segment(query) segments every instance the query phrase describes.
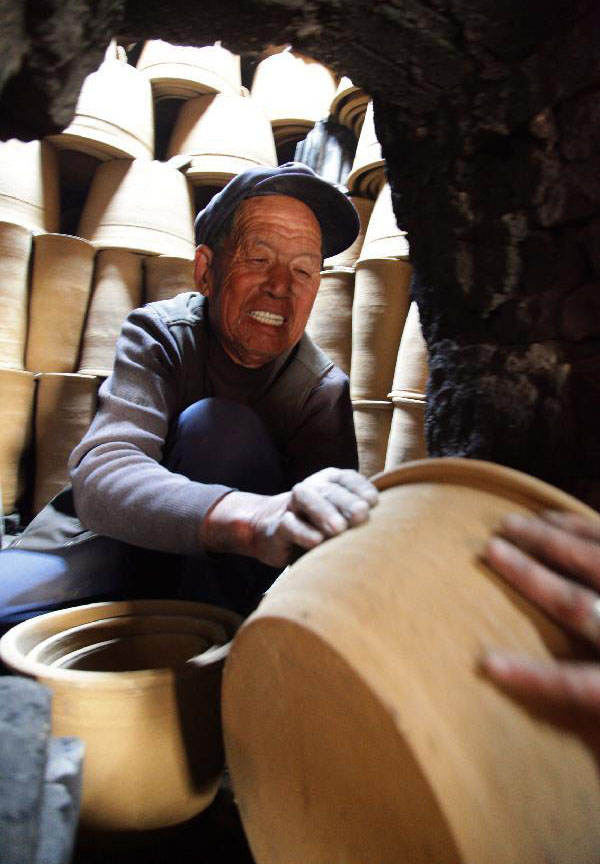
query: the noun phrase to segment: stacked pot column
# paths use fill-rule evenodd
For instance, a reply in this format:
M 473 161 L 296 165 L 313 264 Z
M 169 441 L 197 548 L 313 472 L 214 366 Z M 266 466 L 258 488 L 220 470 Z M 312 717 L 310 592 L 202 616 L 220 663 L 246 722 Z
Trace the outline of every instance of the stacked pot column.
M 398 229 L 392 212 L 389 186 L 385 183 L 380 189 L 367 229 L 360 257 L 356 264 L 355 292 L 352 319 L 352 353 L 350 382 L 361 472 L 368 476 L 384 469 L 392 415 L 392 404 L 388 396 L 392 386 L 396 358 L 409 306 L 411 269 L 408 259 L 408 245 L 405 235 Z
M 385 464 L 385 470 L 394 468 L 407 461 L 425 458 L 427 453 L 424 431 L 424 425 L 428 371 L 427 347 L 422 332 L 417 304 L 413 301 L 410 306 L 399 347 L 392 389 L 389 395 L 394 406 Z
M 0 144 L 0 474 L 1 510 L 6 514 L 11 514 L 23 507 L 27 494 L 27 456 L 31 439 L 35 389 L 35 375 L 25 367 L 28 319 L 30 266 L 33 235 L 57 230 L 59 223 L 59 191 L 57 158 L 52 144 L 36 141 L 28 143 L 12 140 Z

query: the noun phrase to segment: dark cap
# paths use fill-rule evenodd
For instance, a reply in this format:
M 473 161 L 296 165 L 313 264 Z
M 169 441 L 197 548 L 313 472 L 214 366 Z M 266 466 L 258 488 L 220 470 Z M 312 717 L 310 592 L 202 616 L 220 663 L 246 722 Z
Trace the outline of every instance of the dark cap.
M 309 167 L 301 163 L 287 163 L 281 166 L 251 169 L 238 174 L 221 190 L 197 216 L 195 222 L 196 243 L 210 246 L 233 212 L 245 199 L 265 195 L 282 195 L 296 198 L 306 204 L 314 213 L 320 225 L 323 238 L 324 257 L 330 257 L 348 248 L 358 235 L 360 224 L 357 212 L 349 198 L 334 186 L 321 178 Z

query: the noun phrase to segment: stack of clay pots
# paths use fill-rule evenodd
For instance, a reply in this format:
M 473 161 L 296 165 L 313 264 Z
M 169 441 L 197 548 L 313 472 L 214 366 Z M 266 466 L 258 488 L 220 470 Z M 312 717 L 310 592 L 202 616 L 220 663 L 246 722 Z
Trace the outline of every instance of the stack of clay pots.
M 277 145 L 305 136 L 318 119 L 331 115 L 360 135 L 356 160 L 346 181 L 361 218 L 362 232 L 350 249 L 325 261 L 321 288 L 309 326 L 309 331 L 340 367 L 358 380 L 353 392 L 356 402 L 385 402 L 392 382 L 373 388 L 361 385 L 361 328 L 365 275 L 373 269 L 397 274 L 398 249 L 378 249 L 376 235 L 362 245 L 384 172 L 367 95 L 346 78 L 339 82 L 328 68 L 284 49 L 265 57 L 256 68 L 250 90 L 241 85 L 240 59 L 218 44 L 201 48 L 179 47 L 157 40 L 146 43 L 134 68 L 123 51 L 112 42 L 99 69 L 86 79 L 70 126 L 42 142 L 0 144 L 0 421 L 2 432 L 0 474 L 4 512 L 14 512 L 27 499 L 34 514 L 67 480 L 66 457 L 93 417 L 98 383 L 112 371 L 115 345 L 124 317 L 137 306 L 193 289 L 193 211 L 241 170 L 278 164 Z M 162 162 L 156 158 L 154 113 L 163 100 L 180 100 Z M 61 211 L 65 181 L 77 176 L 80 205 L 72 222 Z M 396 356 L 403 315 L 401 310 L 384 315 L 393 338 L 385 351 Z M 363 456 L 363 470 L 370 474 L 382 459 Z M 369 435 L 359 435 L 363 454 L 373 447 Z M 59 233 L 67 221 L 69 233 Z M 28 485 L 24 466 L 30 466 Z M 388 302 L 383 295 L 373 303 Z
M 358 260 L 355 265 L 355 279 L 352 318 L 352 340 L 350 374 L 350 386 L 354 409 L 354 419 L 358 445 L 360 470 L 368 476 L 383 469 L 385 465 L 393 405 L 388 395 L 392 387 L 396 359 L 410 302 L 411 266 L 408 261 L 408 244 L 405 234 L 398 229 L 392 208 L 391 193 L 388 185 L 384 184 L 381 188 L 371 214 Z
M 408 461 L 425 458 L 427 454 L 424 430 L 428 368 L 427 348 L 421 329 L 418 307 L 413 300 L 408 312 L 399 347 L 392 388 L 389 395 L 393 405 L 393 411 L 385 464 L 386 471 Z
M 361 132 L 369 102 L 369 97 L 362 88 L 355 86 L 349 77 L 343 76 L 340 81 L 330 107 L 330 113 L 338 122 L 352 130 L 358 139 Z

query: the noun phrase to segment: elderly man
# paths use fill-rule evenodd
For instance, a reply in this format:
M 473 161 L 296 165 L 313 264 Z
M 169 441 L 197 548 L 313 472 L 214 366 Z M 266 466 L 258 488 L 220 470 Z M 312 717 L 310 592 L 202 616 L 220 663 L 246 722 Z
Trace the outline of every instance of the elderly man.
M 56 498 L 9 549 L 0 554 L 0 621 L 5 627 L 22 618 L 65 605 L 106 597 L 173 596 L 219 603 L 247 614 L 280 569 L 297 554 L 365 520 L 378 497 L 375 488 L 356 471 L 357 456 L 347 378 L 304 332 L 319 285 L 322 259 L 349 246 L 358 232 L 358 217 L 349 199 L 302 164 L 291 163 L 280 167 L 247 171 L 233 179 L 196 218 L 195 280 L 199 291 L 137 309 L 126 319 L 117 347 L 113 375 L 101 386 L 97 416 L 69 461 L 73 487 Z

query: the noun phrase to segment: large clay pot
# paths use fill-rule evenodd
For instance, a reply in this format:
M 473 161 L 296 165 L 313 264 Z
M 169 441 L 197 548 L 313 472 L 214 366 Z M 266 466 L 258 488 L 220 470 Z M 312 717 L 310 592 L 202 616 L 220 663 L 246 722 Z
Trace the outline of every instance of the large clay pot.
M 240 58 L 218 44 L 200 47 L 173 45 L 162 40 L 150 40 L 145 43 L 137 63 L 137 67 L 151 83 L 156 99 L 181 98 L 188 99 L 202 93 L 221 92 L 239 94 L 241 87 Z
M 428 351 L 422 332 L 418 307 L 414 300 L 410 305 L 402 333 L 394 373 L 391 391 L 388 396 L 393 399 L 396 397 L 425 398 L 428 375 Z
M 62 133 L 48 137 L 58 147 L 82 152 L 104 160 L 115 157 L 151 159 L 154 154 L 154 125 L 152 91 L 147 77 L 126 62 L 126 58 L 118 58 L 114 45 L 110 45 L 104 63 L 85 79 L 76 107 L 74 119 Z
M 325 270 L 321 275 L 320 286 L 306 328 L 308 334 L 347 375 L 350 370 L 352 339 L 352 311 L 354 288 L 354 271 L 350 269 Z
M 195 185 L 223 185 L 240 172 L 252 168 L 277 165 L 277 157 L 270 123 L 259 104 L 251 98 L 238 95 L 213 94 L 197 97 L 186 102 L 180 110 L 169 145 L 168 154 L 172 158 L 179 154 L 191 156 L 185 173 Z
M 26 367 L 32 371 L 55 372 L 73 372 L 77 363 L 84 321 L 91 291 L 95 249 L 91 243 L 80 238 L 58 234 L 37 235 L 34 242 L 32 277 L 26 356 Z
M 340 81 L 330 107 L 330 114 L 336 118 L 339 122 L 352 130 L 358 138 L 359 137 L 370 98 L 360 87 L 354 85 L 350 78 L 343 76 Z
M 346 181 L 346 185 L 352 193 L 375 199 L 382 185 L 385 181 L 385 162 L 383 158 L 380 144 L 376 136 L 372 102 L 369 102 L 366 112 L 358 141 L 355 157 L 351 171 Z
M 0 368 L 15 369 L 23 369 L 27 327 L 28 305 L 28 276 L 32 237 L 31 231 L 23 226 L 0 221 Z
M 354 267 L 354 266 L 360 255 L 373 207 L 373 202 L 369 199 L 358 196 L 354 196 L 350 198 L 358 213 L 360 221 L 360 230 L 354 242 L 345 250 L 332 257 L 325 259 L 323 265 L 324 269 L 334 269 L 342 267 Z
M 427 454 L 424 423 L 425 419 L 426 400 L 424 396 L 416 396 L 410 397 L 397 396 L 392 398 L 393 411 L 385 459 L 385 470 L 388 471 L 410 461 L 426 458 Z
M 447 459 L 412 463 L 377 479 L 382 494 L 367 523 L 327 542 L 300 558 L 277 582 L 238 633 L 227 663 L 223 687 L 223 718 L 227 758 L 244 826 L 254 857 L 261 864 L 302 864 L 386 862 L 418 864 L 546 864 L 550 861 L 588 864 L 597 860 L 600 843 L 600 780 L 597 754 L 584 730 L 557 724 L 551 711 L 522 704 L 498 689 L 478 671 L 483 648 L 497 645 L 544 660 L 578 655 L 572 639 L 487 568 L 480 557 L 488 538 L 509 510 L 532 514 L 549 507 L 584 514 L 597 521 L 599 515 L 555 488 L 504 467 L 469 460 Z
M 310 59 L 298 56 L 287 49 L 266 58 L 259 63 L 254 74 L 251 91 L 253 97 L 263 108 L 273 127 L 275 137 L 278 142 L 289 139 L 290 135 L 309 131 L 317 120 L 328 117 L 331 103 L 335 95 L 337 84 L 336 76 L 329 68 Z
M 14 139 L 0 143 L 0 220 L 21 225 L 35 233 L 59 231 L 60 214 L 58 168 L 56 152 L 50 143 L 37 141 L 26 143 Z
M 17 625 L 0 640 L 0 657 L 13 671 L 36 678 L 52 690 L 52 730 L 54 735 L 76 735 L 85 742 L 81 827 L 89 831 L 138 831 L 171 825 L 193 817 L 214 800 L 223 766 L 219 703 L 222 669 L 230 641 L 241 620 L 234 612 L 203 604 L 179 601 L 156 600 L 93 604 L 46 614 Z
M 194 264 L 190 260 L 169 256 L 152 256 L 145 259 L 145 273 L 144 296 L 145 302 L 152 302 L 171 298 L 180 293 L 196 290 L 194 278 Z
M 358 261 L 356 268 L 352 330 L 351 393 L 353 399 L 386 400 L 391 387 L 398 349 L 410 301 L 411 266 L 406 261 L 389 259 Z
M 67 463 L 72 450 L 79 442 L 89 427 L 96 410 L 96 395 L 99 381 L 96 377 L 73 374 L 44 373 L 38 377 L 35 413 L 35 477 L 33 503 L 33 513 L 38 513 L 48 501 L 64 488 L 68 482 Z
M 387 400 L 353 400 L 353 418 L 357 443 L 359 462 L 359 471 L 366 476 L 370 477 L 384 469 L 388 445 L 388 441 L 392 419 L 392 403 Z
M 130 312 L 141 305 L 142 300 L 143 280 L 142 272 L 143 258 L 137 254 L 120 249 L 104 249 L 97 254 L 93 291 L 85 323 L 78 371 L 83 374 L 106 376 L 110 374 L 113 366 L 115 347 L 123 321 Z
M 152 160 L 139 159 L 133 160 L 115 159 L 100 165 L 96 171 L 81 217 L 78 234 L 93 243 L 96 248 L 118 248 L 148 254 L 166 254 L 192 259 L 194 255 L 193 217 L 191 191 L 183 174 L 171 165 Z
M 371 259 L 392 258 L 409 259 L 409 246 L 406 233 L 398 228 L 392 206 L 391 191 L 390 185 L 386 183 L 381 187 L 371 214 L 361 250 L 360 260 Z
M 35 388 L 35 377 L 31 372 L 0 369 L 0 488 L 4 513 L 12 513 L 25 490 L 25 479 L 23 458 L 30 441 Z

